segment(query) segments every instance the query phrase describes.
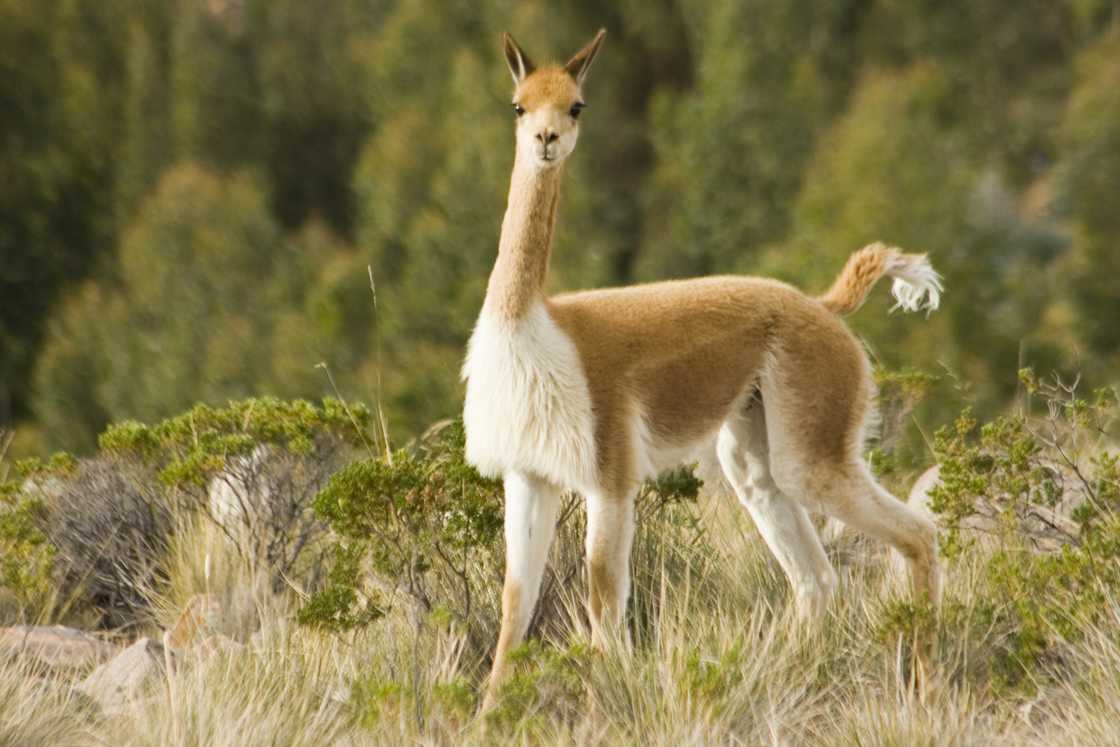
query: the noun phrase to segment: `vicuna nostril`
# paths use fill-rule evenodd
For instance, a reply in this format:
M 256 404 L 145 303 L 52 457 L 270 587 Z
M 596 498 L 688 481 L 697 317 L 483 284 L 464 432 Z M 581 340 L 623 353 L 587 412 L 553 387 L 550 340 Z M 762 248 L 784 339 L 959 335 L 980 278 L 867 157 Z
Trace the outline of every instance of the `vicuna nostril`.
M 543 144 L 547 145 L 557 141 L 558 139 L 558 133 L 545 131 L 537 134 L 536 138 Z
M 559 136 L 555 133 L 550 133 L 547 138 L 547 143 L 551 143 L 557 141 Z

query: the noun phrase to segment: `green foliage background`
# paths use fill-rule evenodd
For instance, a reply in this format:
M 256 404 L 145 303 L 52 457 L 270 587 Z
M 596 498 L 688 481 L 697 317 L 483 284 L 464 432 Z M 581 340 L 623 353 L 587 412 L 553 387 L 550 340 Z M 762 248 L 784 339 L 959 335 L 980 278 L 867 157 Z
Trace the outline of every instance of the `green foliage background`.
M 380 400 L 396 437 L 410 436 L 459 408 L 458 366 L 496 246 L 513 152 L 508 76 L 498 52 L 498 33 L 508 28 L 537 59 L 569 54 L 601 25 L 611 34 L 586 91 L 590 106 L 566 181 L 552 283 L 558 289 L 720 272 L 771 273 L 813 290 L 824 288 L 849 252 L 874 239 L 929 253 L 947 279 L 946 307 L 927 322 L 887 316 L 884 291 L 853 322 L 883 364 L 947 371 L 972 385 L 967 395 L 980 412 L 994 412 L 1013 394 L 1019 364 L 1080 369 L 1096 384 L 1116 382 L 1120 351 L 1120 29 L 1116 4 L 1107 0 L 908 2 L 893 0 L 670 0 L 564 3 L 450 0 L 182 0 L 146 3 L 0 0 L 0 424 L 18 424 L 17 453 L 63 447 L 87 452 L 107 422 L 127 418 L 155 421 L 193 405 L 256 394 L 320 397 L 331 389 L 317 363 L 326 361 L 343 396 Z

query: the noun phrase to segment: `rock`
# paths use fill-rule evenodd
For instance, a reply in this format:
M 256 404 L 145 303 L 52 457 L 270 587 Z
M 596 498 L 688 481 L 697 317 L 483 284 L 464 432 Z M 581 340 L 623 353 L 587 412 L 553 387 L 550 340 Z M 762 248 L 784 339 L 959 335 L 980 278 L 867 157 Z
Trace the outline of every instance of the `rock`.
M 251 519 L 245 512 L 256 513 L 269 499 L 268 481 L 257 478 L 263 471 L 270 453 L 264 444 L 257 446 L 250 455 L 233 458 L 228 468 L 212 479 L 208 492 L 210 514 L 214 520 L 228 531 L 233 532 L 243 529 L 245 522 Z
M 221 614 L 221 605 L 213 595 L 205 594 L 198 594 L 190 598 L 176 622 L 165 634 L 163 640 L 164 644 L 174 652 L 182 652 L 206 636 L 207 632 L 216 627 Z
M 110 658 L 120 650 L 116 646 L 79 630 L 62 626 L 33 626 L 20 625 L 0 629 L 0 655 L 25 655 L 54 668 L 78 669 L 98 664 Z
M 115 657 L 97 668 L 77 686 L 77 690 L 96 701 L 106 713 L 116 712 L 131 700 L 141 695 L 144 688 L 154 676 L 164 671 L 164 650 L 161 645 L 146 637 L 138 640 Z

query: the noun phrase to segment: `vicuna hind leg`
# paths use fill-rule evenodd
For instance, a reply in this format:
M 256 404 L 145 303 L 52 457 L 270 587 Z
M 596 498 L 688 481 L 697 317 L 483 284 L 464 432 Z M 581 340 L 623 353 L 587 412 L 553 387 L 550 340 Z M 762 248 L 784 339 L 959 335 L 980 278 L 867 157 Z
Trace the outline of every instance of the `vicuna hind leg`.
M 936 550 L 936 527 L 928 517 L 894 497 L 878 484 L 859 455 L 861 421 L 865 416 L 867 402 L 855 388 L 863 385 L 856 381 L 847 390 L 839 383 L 827 393 L 768 379 L 763 384 L 763 399 L 767 406 L 767 433 L 772 452 L 771 466 L 775 481 L 783 491 L 807 506 L 831 515 L 855 529 L 887 543 L 908 561 L 915 600 L 937 604 L 940 594 L 940 578 Z M 831 396 L 834 402 L 852 401 L 851 409 L 821 407 L 822 398 Z M 919 657 L 927 668 L 933 640 L 926 638 L 919 650 Z M 831 418 L 819 417 L 822 412 L 831 413 Z
M 939 600 L 940 580 L 936 554 L 936 527 L 930 519 L 902 502 L 883 489 L 871 475 L 864 464 L 856 459 L 838 461 L 798 459 L 788 451 L 775 471 L 775 480 L 782 490 L 806 505 L 828 514 L 855 529 L 889 544 L 907 560 L 911 574 L 911 584 L 916 598 L 934 602 Z
M 884 540 L 903 556 L 910 568 L 912 592 L 917 600 L 938 603 L 940 596 L 940 576 L 936 550 L 936 527 L 931 519 L 893 496 L 878 484 L 864 464 L 853 466 L 860 474 L 851 482 L 854 499 L 848 504 L 841 503 L 834 515 L 848 525 L 864 533 Z
M 940 598 L 940 571 L 936 551 L 936 528 L 931 519 L 900 501 L 880 486 L 862 463 L 848 468 L 855 475 L 846 483 L 842 481 L 837 484 L 848 485 L 849 501 L 837 500 L 829 510 L 838 518 L 859 531 L 887 542 L 904 557 L 909 565 L 912 591 L 916 602 L 936 605 Z M 931 679 L 934 648 L 934 632 L 926 630 L 913 640 L 914 665 L 912 676 L 923 696 L 929 696 L 934 685 Z
M 592 632 L 592 643 L 599 649 L 605 649 L 612 635 L 625 634 L 623 618 L 630 590 L 630 556 L 634 533 L 634 494 L 622 498 L 601 494 L 587 494 L 587 509 L 586 557 L 589 588 L 588 609 Z
M 861 455 L 863 425 L 869 414 L 873 394 L 869 366 L 855 341 L 834 340 L 831 348 L 825 345 L 827 338 L 813 346 L 779 354 L 761 379 L 761 390 L 766 409 L 766 430 L 771 452 L 771 471 L 779 488 L 804 506 L 827 514 L 855 529 L 889 544 L 908 560 L 915 596 L 937 603 L 940 589 L 936 549 L 936 528 L 931 519 L 889 494 L 871 475 Z
M 748 510 L 765 542 L 778 561 L 794 590 L 799 616 L 804 620 L 817 616 L 823 611 L 837 584 L 837 577 L 823 549 L 818 535 L 806 510 L 781 492 L 772 478 L 763 402 L 755 400 L 745 409 L 729 418 L 720 431 L 717 444 L 718 456 L 725 475 L 743 506 Z
M 506 566 L 502 600 L 502 616 L 501 627 L 483 707 L 485 711 L 492 706 L 506 669 L 509 650 L 523 640 L 537 601 L 548 554 L 555 530 L 561 498 L 561 492 L 549 483 L 534 477 L 517 473 L 506 474 L 504 483 L 505 501 L 504 519 L 505 523 Z

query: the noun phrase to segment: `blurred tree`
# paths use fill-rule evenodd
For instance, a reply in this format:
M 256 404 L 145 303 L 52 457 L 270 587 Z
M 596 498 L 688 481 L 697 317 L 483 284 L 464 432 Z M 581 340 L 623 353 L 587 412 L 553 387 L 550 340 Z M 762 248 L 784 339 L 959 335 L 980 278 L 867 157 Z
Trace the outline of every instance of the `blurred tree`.
M 376 41 L 362 49 L 361 63 L 368 72 L 370 108 L 377 127 L 362 149 L 354 177 L 353 190 L 357 204 L 356 236 L 359 247 L 370 257 L 375 275 L 387 294 L 391 294 L 407 263 L 405 234 L 411 221 L 429 202 L 430 182 L 444 153 L 445 139 L 460 131 L 459 142 L 473 136 L 475 123 L 455 119 L 447 104 L 447 76 L 455 51 L 463 36 L 460 27 L 471 28 L 475 15 L 467 2 L 451 2 L 439 13 L 433 14 L 422 0 L 401 0 L 387 13 Z M 474 94 L 486 100 L 494 94 L 480 81 L 471 83 Z
M 936 63 L 952 96 L 951 117 L 958 122 L 958 137 L 967 138 L 1015 188 L 1022 188 L 1053 162 L 1053 138 L 1071 82 L 1076 7 L 1088 3 L 1027 0 L 1010 6 L 1002 0 L 977 0 L 966 3 L 946 3 L 933 0 L 879 0 L 869 15 L 862 42 L 869 60 L 900 69 L 921 61 Z
M 448 142 L 442 164 L 430 182 L 430 203 L 416 214 L 406 234 L 410 260 L 388 299 L 386 330 L 393 340 L 387 383 L 389 411 L 412 433 L 459 408 L 459 372 L 463 351 L 481 304 L 496 249 L 512 163 L 511 124 L 512 113 L 508 106 L 493 107 L 490 97 L 479 95 L 480 82 L 489 80 L 491 69 L 474 52 L 464 48 L 454 59 L 449 70 L 445 105 L 455 121 L 467 123 L 472 135 Z
M 663 91 L 656 101 L 650 120 L 660 164 L 650 192 L 650 239 L 639 261 L 641 277 L 686 276 L 753 267 L 752 258 L 763 244 L 782 238 L 790 227 L 790 209 L 818 131 L 845 96 L 848 78 L 835 72 L 851 65 L 848 34 L 858 18 L 861 3 L 758 0 L 747 2 L 692 3 L 683 14 L 687 20 L 689 42 L 695 50 L 695 87 L 685 97 Z
M 139 6 L 138 11 L 126 25 L 128 45 L 125 62 L 125 88 L 123 114 L 123 140 L 116 189 L 116 214 L 124 224 L 131 220 L 146 194 L 155 186 L 161 172 L 174 159 L 171 114 L 173 93 L 171 81 L 173 20 L 170 6 L 163 3 L 147 3 Z
M 66 299 L 49 322 L 34 378 L 31 402 L 38 427 L 36 436 L 47 449 L 61 448 L 89 454 L 96 448 L 96 437 L 117 414 L 101 395 L 101 387 L 106 378 L 110 357 L 124 353 L 115 344 L 114 331 L 126 321 L 126 309 L 122 300 L 94 281 L 87 281 Z
M 264 134 L 264 165 L 274 213 L 285 227 L 295 227 L 316 215 L 343 236 L 352 236 L 356 208 L 351 186 L 355 163 L 372 121 L 371 75 L 362 63 L 365 50 L 374 43 L 375 32 L 388 4 L 356 0 L 336 0 L 329 3 L 309 3 L 304 0 L 267 0 L 251 4 L 248 34 L 254 44 L 260 91 L 255 95 L 262 109 Z
M 1060 164 L 1062 201 L 1073 224 L 1073 247 L 1064 268 L 1068 283 L 1067 295 L 1076 311 L 1073 329 L 1067 330 L 1083 342 L 1095 363 L 1113 376 L 1120 365 L 1120 295 L 1116 280 L 1120 275 L 1120 37 L 1114 36 L 1086 51 L 1080 65 L 1080 73 L 1062 129 L 1063 159 Z
M 61 291 L 97 267 L 99 255 L 112 248 L 115 226 L 105 185 L 112 184 L 118 140 L 117 115 L 121 89 L 113 71 L 119 66 L 124 42 L 114 31 L 122 18 L 123 3 L 114 0 L 93 4 L 77 2 L 33 3 L 0 0 L 0 424 L 28 415 L 27 395 L 32 365 L 39 344 L 46 316 Z
M 274 361 L 277 327 L 282 310 L 299 306 L 303 279 L 297 254 L 269 214 L 261 188 L 244 174 L 223 179 L 190 164 L 169 171 L 140 211 L 122 244 L 118 278 L 106 288 L 86 291 L 53 326 L 36 385 L 35 407 L 49 444 L 71 448 L 87 445 L 98 428 L 86 431 L 79 426 L 104 415 L 154 420 L 184 409 L 198 400 L 220 402 L 264 390 L 291 397 L 316 392 L 312 356 L 304 369 L 280 381 Z M 79 419 L 71 414 L 79 408 L 90 414 Z
M 221 9 L 241 7 L 239 3 L 198 3 L 184 3 L 175 23 L 171 42 L 172 132 L 175 158 L 203 161 L 221 169 L 231 169 L 264 162 L 266 151 L 263 127 L 263 105 L 254 56 L 253 38 L 246 32 L 242 17 Z

